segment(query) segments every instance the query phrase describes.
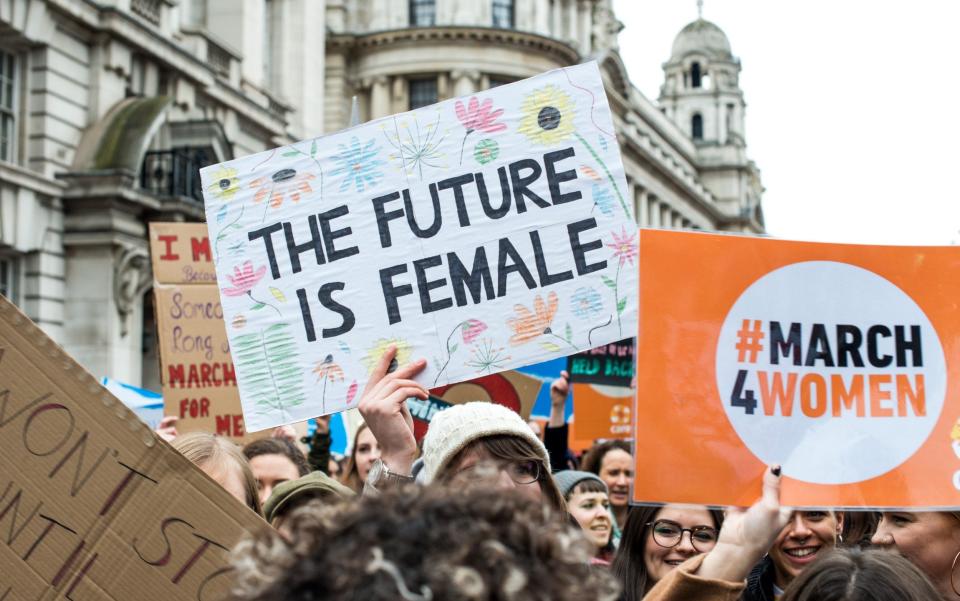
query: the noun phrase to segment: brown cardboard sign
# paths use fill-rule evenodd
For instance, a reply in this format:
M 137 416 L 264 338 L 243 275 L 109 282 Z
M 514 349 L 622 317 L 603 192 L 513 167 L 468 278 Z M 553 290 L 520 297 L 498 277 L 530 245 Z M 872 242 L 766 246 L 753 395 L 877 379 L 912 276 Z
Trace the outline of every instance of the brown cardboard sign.
M 151 223 L 149 230 L 152 265 L 155 281 L 162 284 L 201 284 L 216 285 L 216 275 L 212 255 L 212 247 L 218 243 L 209 239 L 206 225 L 202 223 Z
M 215 285 L 170 285 L 154 284 L 165 414 L 179 416 L 178 429 L 184 432 L 202 430 L 237 439 L 245 437 L 240 401 L 236 387 L 236 378 L 225 330 L 219 295 Z
M 11 600 L 63 597 L 80 601 L 87 599 L 209 600 L 225 598 L 231 583 L 227 552 L 244 533 L 267 527 L 264 522 L 158 437 L 12 304 L 0 296 L 0 474 L 0 599 Z

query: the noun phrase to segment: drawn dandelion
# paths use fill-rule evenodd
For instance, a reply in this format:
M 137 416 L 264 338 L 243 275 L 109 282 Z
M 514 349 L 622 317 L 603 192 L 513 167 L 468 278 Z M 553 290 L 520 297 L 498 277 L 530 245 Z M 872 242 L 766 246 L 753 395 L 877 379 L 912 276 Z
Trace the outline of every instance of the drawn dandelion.
M 474 319 L 467 319 L 456 325 L 451 331 L 446 341 L 445 348 L 447 358 L 440 368 L 435 378 L 434 386 L 436 386 L 442 374 L 449 364 L 453 354 L 458 349 L 459 345 L 455 343 L 451 345 L 453 336 L 459 331 L 464 344 L 470 344 L 484 331 L 488 328 L 484 322 Z
M 440 150 L 447 133 L 440 135 L 440 111 L 437 111 L 437 121 L 422 128 L 414 114 L 412 129 L 405 120 L 398 124 L 397 117 L 393 118 L 393 131 L 384 128 L 384 135 L 389 144 L 396 150 L 388 156 L 392 160 L 399 160 L 403 171 L 407 176 L 412 175 L 415 170 L 423 180 L 423 166 L 444 169 L 448 167 L 443 160 L 446 155 Z
M 505 353 L 505 348 L 501 347 L 495 347 L 492 340 L 488 338 L 484 338 L 480 343 L 472 347 L 471 355 L 471 359 L 465 362 L 466 366 L 475 369 L 475 371 L 489 373 L 503 369 L 511 359 L 511 356 Z

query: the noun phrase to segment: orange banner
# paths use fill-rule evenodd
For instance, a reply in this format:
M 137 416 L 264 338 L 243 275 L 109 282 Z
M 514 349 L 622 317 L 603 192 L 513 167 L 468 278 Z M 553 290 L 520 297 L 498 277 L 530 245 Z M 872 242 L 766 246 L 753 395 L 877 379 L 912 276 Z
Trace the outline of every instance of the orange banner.
M 759 494 L 761 473 L 765 464 L 782 464 L 785 477 L 781 500 L 792 507 L 960 507 L 960 394 L 957 375 L 960 346 L 960 283 L 954 275 L 960 262 L 960 249 L 949 247 L 886 247 L 807 243 L 743 237 L 643 230 L 640 239 L 640 319 L 637 343 L 637 389 L 644 400 L 642 418 L 637 420 L 635 501 L 733 505 L 749 505 Z
M 593 384 L 573 383 L 574 420 L 577 439 L 595 440 L 600 439 L 632 439 L 632 423 L 634 394 L 631 388 Z

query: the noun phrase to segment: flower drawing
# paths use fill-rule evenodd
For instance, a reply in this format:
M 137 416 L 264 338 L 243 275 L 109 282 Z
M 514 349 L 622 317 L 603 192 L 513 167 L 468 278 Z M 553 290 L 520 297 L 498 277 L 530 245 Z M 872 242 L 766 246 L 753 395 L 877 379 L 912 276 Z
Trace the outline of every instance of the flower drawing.
M 292 168 L 283 168 L 273 173 L 269 176 L 260 177 L 250 182 L 249 186 L 257 190 L 253 198 L 254 203 L 260 203 L 269 199 L 265 206 L 264 219 L 269 208 L 277 208 L 281 206 L 285 198 L 289 198 L 293 202 L 298 202 L 305 195 L 314 192 L 309 181 L 316 178 L 312 173 L 302 173 Z
M 412 352 L 412 347 L 407 341 L 397 338 L 382 338 L 375 341 L 373 345 L 367 351 L 366 355 L 361 359 L 361 363 L 366 367 L 369 374 L 374 369 L 382 356 L 392 344 L 396 347 L 396 353 L 395 360 L 398 365 L 402 365 L 409 361 L 410 356 Z
M 494 371 L 503 369 L 510 360 L 512 356 L 506 354 L 504 347 L 496 347 L 491 339 L 485 337 L 479 344 L 472 347 L 471 358 L 465 362 L 465 365 L 474 369 L 478 372 L 492 373 Z
M 313 369 L 313 373 L 317 374 L 318 379 L 316 383 L 323 382 L 322 395 L 322 413 L 326 413 L 325 404 L 325 399 L 327 384 L 329 382 L 344 381 L 344 374 L 343 370 L 334 360 L 332 354 L 328 354 L 323 361 L 317 363 Z
M 605 245 L 614 250 L 614 258 L 619 259 L 619 265 L 622 267 L 625 262 L 629 261 L 631 266 L 634 264 L 633 259 L 638 256 L 638 247 L 635 238 L 636 232 L 632 232 L 628 233 L 623 225 L 621 233 L 618 237 L 617 232 L 610 232 L 613 240 Z
M 505 123 L 498 123 L 497 119 L 504 113 L 503 109 L 493 110 L 493 102 L 491 98 L 484 99 L 482 103 L 475 97 L 471 97 L 466 106 L 459 99 L 455 104 L 456 116 L 466 130 L 461 147 L 460 163 L 462 164 L 463 152 L 467 137 L 475 131 L 492 134 L 505 130 L 507 127 Z
M 527 95 L 522 104 L 521 111 L 522 115 L 518 131 L 526 136 L 533 143 L 547 146 L 556 145 L 574 133 L 573 118 L 573 110 L 574 104 L 568 94 L 561 89 L 551 84 L 533 91 Z
M 213 173 L 213 182 L 208 185 L 208 191 L 217 198 L 223 201 L 227 201 L 231 200 L 239 188 L 239 179 L 237 170 L 229 167 L 223 166 Z
M 422 127 L 414 114 L 412 128 L 408 122 L 403 121 L 398 124 L 395 116 L 393 120 L 393 128 L 382 126 L 385 137 L 390 145 L 394 147 L 395 151 L 388 156 L 392 160 L 399 160 L 404 173 L 409 176 L 416 170 L 422 180 L 424 166 L 436 169 L 446 169 L 445 155 L 442 151 L 443 143 L 447 133 L 440 134 L 440 111 L 437 111 L 437 119 L 435 123 L 429 123 Z
M 551 326 L 558 307 L 558 298 L 556 292 L 550 292 L 545 303 L 541 296 L 537 295 L 534 300 L 533 311 L 529 310 L 526 306 L 518 304 L 514 306 L 515 316 L 507 319 L 507 324 L 515 334 L 510 339 L 510 344 L 515 346 L 527 343 L 545 334 L 551 334 Z
M 245 261 L 242 266 L 234 266 L 232 275 L 226 275 L 233 287 L 222 289 L 223 294 L 227 296 L 241 296 L 246 295 L 255 303 L 250 310 L 256 311 L 268 306 L 281 315 L 279 310 L 271 304 L 260 301 L 253 297 L 252 292 L 253 289 L 263 277 L 266 271 L 266 266 L 262 266 L 257 269 L 255 269 L 251 261 Z
M 489 139 L 483 139 L 478 142 L 474 149 L 474 157 L 476 161 L 482 165 L 484 165 L 493 161 L 499 156 L 499 145 L 495 140 Z
M 479 320 L 470 318 L 461 322 L 454 327 L 448 336 L 445 346 L 446 358 L 444 362 L 440 367 L 434 381 L 434 387 L 439 381 L 440 377 L 449 364 L 453 354 L 459 347 L 459 343 L 453 343 L 453 337 L 459 330 L 463 344 L 470 344 L 483 332 L 489 328 L 484 322 Z M 439 365 L 439 358 L 437 362 Z
M 592 196 L 594 204 L 594 208 L 598 208 L 605 216 L 613 216 L 615 209 L 615 200 L 608 187 L 600 184 L 594 183 L 591 188 Z
M 579 287 L 573 294 L 570 299 L 571 310 L 573 314 L 582 319 L 589 319 L 597 316 L 603 313 L 604 308 L 601 294 L 592 287 Z
M 340 193 L 348 190 L 352 185 L 356 192 L 362 192 L 368 187 L 375 186 L 385 175 L 377 168 L 386 163 L 377 157 L 381 149 L 376 144 L 375 138 L 369 140 L 363 145 L 360 141 L 355 135 L 348 145 L 339 144 L 340 153 L 332 156 L 332 160 L 339 164 L 330 175 L 342 175 L 343 179 L 339 188 Z
M 227 275 L 228 279 L 233 286 L 232 288 L 223 288 L 222 293 L 228 296 L 241 296 L 249 293 L 263 277 L 266 271 L 266 266 L 262 266 L 255 270 L 251 261 L 245 261 L 242 266 L 234 266 L 233 271 L 233 275 Z

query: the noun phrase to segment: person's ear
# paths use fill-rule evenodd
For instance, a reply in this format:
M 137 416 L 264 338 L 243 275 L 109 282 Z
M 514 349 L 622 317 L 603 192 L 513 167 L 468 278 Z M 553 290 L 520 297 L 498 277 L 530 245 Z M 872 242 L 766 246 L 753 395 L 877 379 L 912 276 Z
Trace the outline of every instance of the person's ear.
M 836 518 L 836 532 L 838 536 L 842 533 L 843 529 L 845 513 L 841 511 L 837 511 L 839 512 L 835 512 Z

